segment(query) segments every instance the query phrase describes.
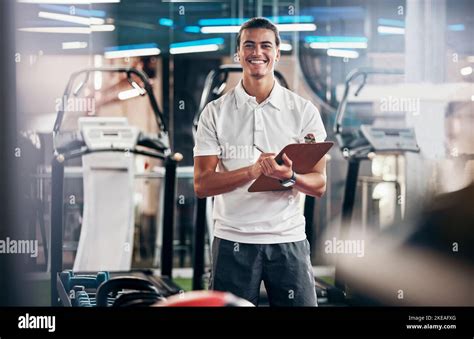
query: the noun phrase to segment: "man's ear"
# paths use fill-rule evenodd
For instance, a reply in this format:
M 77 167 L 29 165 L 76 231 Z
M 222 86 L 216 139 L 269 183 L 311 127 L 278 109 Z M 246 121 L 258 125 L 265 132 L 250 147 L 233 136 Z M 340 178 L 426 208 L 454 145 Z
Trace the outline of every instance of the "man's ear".
M 281 51 L 279 47 L 277 47 L 277 51 L 276 60 L 277 63 L 280 59 L 281 55 Z

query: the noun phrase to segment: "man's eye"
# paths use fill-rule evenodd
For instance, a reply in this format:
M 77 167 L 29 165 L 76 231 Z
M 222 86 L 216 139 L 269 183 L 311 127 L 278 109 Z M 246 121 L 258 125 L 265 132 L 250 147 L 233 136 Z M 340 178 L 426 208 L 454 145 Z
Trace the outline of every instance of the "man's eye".
M 247 44 L 243 46 L 246 48 L 251 48 L 254 46 L 251 44 Z
M 270 48 L 271 48 L 271 45 L 267 44 L 262 46 L 264 47 L 262 48 L 267 48 L 265 49 Z

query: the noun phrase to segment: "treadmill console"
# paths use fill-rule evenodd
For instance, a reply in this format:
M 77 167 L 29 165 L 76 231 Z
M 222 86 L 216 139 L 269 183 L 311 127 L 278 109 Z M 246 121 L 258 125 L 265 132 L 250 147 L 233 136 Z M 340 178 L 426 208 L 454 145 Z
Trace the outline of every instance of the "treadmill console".
M 419 152 L 419 148 L 416 141 L 415 132 L 413 128 L 387 128 L 368 125 L 362 125 L 361 128 L 363 135 L 370 143 L 375 151 L 389 151 L 412 152 Z
M 85 143 L 89 150 L 108 149 L 133 149 L 136 145 L 139 133 L 138 129 L 134 126 L 128 125 L 128 121 L 126 118 L 104 117 L 83 117 L 79 119 L 79 126 Z

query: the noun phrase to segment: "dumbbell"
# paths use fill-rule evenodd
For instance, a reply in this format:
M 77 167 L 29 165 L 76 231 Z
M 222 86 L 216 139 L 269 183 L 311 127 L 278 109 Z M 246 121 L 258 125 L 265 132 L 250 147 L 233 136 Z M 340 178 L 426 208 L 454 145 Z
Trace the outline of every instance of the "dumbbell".
M 79 307 L 92 307 L 91 301 L 89 296 L 85 290 L 85 286 L 74 286 L 73 290 L 74 292 L 74 298 L 70 298 L 72 299 L 72 306 Z

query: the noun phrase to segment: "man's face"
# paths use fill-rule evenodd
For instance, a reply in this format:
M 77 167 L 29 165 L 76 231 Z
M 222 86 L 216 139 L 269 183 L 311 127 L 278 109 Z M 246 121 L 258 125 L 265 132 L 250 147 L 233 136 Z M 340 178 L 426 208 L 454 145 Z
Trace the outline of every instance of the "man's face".
M 260 28 L 254 28 L 252 29 L 246 29 L 242 31 L 238 55 L 243 68 L 244 76 L 250 76 L 254 78 L 260 79 L 266 76 L 273 76 L 273 72 L 275 63 L 280 57 L 280 51 L 276 44 L 274 32 L 268 29 Z

